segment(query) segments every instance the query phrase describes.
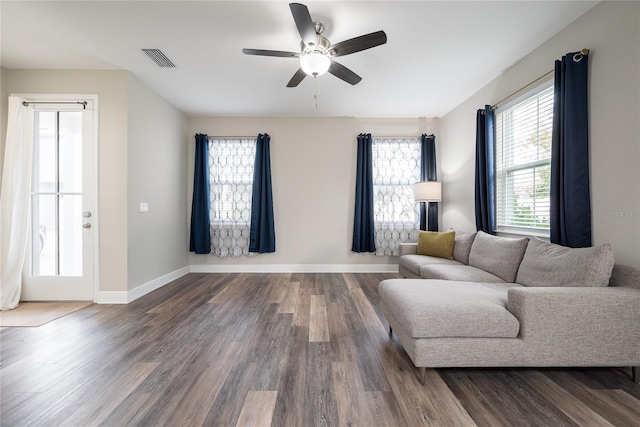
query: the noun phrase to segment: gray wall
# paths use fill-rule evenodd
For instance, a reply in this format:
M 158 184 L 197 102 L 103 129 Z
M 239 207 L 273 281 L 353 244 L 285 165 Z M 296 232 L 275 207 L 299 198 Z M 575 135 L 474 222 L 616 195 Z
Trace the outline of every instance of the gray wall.
M 127 291 L 127 169 L 127 71 L 17 70 L 4 69 L 2 76 L 5 81 L 7 94 L 19 93 L 97 94 L 99 98 L 99 208 L 98 215 L 100 231 L 99 239 L 100 291 Z M 6 107 L 3 113 L 6 124 Z
M 188 243 L 185 231 L 187 222 L 186 201 L 186 147 L 184 141 L 186 119 L 183 114 L 133 76 L 128 77 L 128 99 L 127 196 L 128 206 L 127 210 L 128 224 L 127 242 L 128 252 L 128 288 L 131 289 L 187 266 Z M 139 202 L 147 202 L 149 206 L 148 214 L 139 212 Z
M 12 93 L 98 94 L 99 100 L 99 198 L 98 202 L 100 291 L 125 292 L 176 270 L 187 266 L 186 215 L 184 207 L 186 203 L 186 151 L 184 141 L 186 117 L 126 71 L 44 70 L 14 70 L 2 69 L 3 104 L 2 123 L 6 124 L 6 96 Z M 137 212 L 138 201 L 149 201 L 151 211 L 143 216 Z
M 553 68 L 553 62 L 569 51 L 590 48 L 590 124 L 594 244 L 612 242 L 618 263 L 640 266 L 640 61 L 640 3 L 602 2 L 441 119 L 265 118 L 185 117 L 126 71 L 0 70 L 2 149 L 6 123 L 6 96 L 12 93 L 76 93 L 99 94 L 99 141 L 100 289 L 104 291 L 127 291 L 190 264 L 214 268 L 256 265 L 258 269 L 274 265 L 290 269 L 313 265 L 356 271 L 359 265 L 393 268 L 396 258 L 351 253 L 357 134 L 370 131 L 374 136 L 411 136 L 435 132 L 443 193 L 441 229 L 474 230 L 473 183 L 476 109 L 496 102 Z M 249 258 L 222 258 L 188 254 L 188 227 L 191 198 L 194 134 L 200 132 L 215 136 L 254 136 L 263 131 L 272 135 L 272 164 L 278 252 Z M 149 214 L 138 213 L 138 202 L 149 202 Z
M 640 2 L 602 2 L 515 65 L 440 120 L 442 148 L 440 152 L 443 186 L 443 227 L 470 230 L 475 229 L 473 192 L 474 188 L 475 111 L 487 104 L 494 104 L 553 68 L 555 60 L 570 52 L 586 48 L 591 50 L 589 58 L 590 120 L 589 126 L 593 236 L 594 244 L 612 243 L 617 262 L 640 267 Z

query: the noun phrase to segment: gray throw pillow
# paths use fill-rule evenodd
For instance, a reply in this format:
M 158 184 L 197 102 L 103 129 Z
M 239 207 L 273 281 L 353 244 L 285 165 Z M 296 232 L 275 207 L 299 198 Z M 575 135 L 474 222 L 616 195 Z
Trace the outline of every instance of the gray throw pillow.
M 574 287 L 581 286 L 608 286 L 614 264 L 614 256 L 610 245 L 606 244 L 589 248 L 571 248 L 546 242 L 537 238 L 532 238 L 529 243 L 517 275 L 517 282 L 522 285 L 539 287 L 564 286 Z
M 469 265 L 485 270 L 501 278 L 508 283 L 515 283 L 517 272 L 524 255 L 529 239 L 528 237 L 518 239 L 494 236 L 480 231 L 479 230 L 473 242 L 469 256 Z
M 465 265 L 469 265 L 469 256 L 472 245 L 476 235 L 476 233 L 470 233 L 462 231 L 456 231 L 454 245 L 453 256 L 455 260 L 465 264 Z

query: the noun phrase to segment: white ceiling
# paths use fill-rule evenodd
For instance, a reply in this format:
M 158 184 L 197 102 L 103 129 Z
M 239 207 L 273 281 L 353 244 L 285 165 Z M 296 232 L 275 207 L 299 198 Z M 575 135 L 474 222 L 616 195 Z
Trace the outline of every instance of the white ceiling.
M 296 59 L 242 55 L 242 48 L 272 49 L 299 52 L 300 38 L 286 1 L 102 1 L 42 2 L 1 0 L 0 4 L 1 24 L 1 65 L 9 69 L 123 69 L 129 71 L 187 115 L 224 116 L 343 116 L 366 117 L 441 117 L 595 5 L 598 1 L 408 1 L 323 1 L 305 2 L 313 19 L 326 25 L 324 35 L 333 43 L 383 29 L 389 38 L 387 44 L 339 58 L 340 62 L 364 78 L 358 85 L 352 86 L 328 74 L 315 79 L 308 77 L 296 88 L 284 87 L 298 67 Z M 140 48 L 159 48 L 178 66 L 174 69 L 159 68 L 140 52 Z M 317 83 L 317 109 L 314 98 Z

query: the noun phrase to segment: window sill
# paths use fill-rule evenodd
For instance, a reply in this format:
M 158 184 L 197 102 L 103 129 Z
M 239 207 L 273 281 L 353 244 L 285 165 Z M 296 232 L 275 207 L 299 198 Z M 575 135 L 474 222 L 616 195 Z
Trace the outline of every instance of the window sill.
M 514 236 L 517 237 L 521 237 L 525 236 L 527 237 L 531 236 L 540 238 L 548 241 L 550 238 L 550 232 L 547 230 L 532 229 L 524 228 L 511 228 L 503 227 L 496 229 L 496 235 L 504 237 Z

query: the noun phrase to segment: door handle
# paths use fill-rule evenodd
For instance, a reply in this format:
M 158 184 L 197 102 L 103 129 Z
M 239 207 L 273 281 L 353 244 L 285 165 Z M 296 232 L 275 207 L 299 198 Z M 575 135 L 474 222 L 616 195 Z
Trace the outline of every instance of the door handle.
M 84 225 L 83 223 L 83 228 L 88 229 L 90 229 L 92 227 L 91 223 L 85 223 Z

